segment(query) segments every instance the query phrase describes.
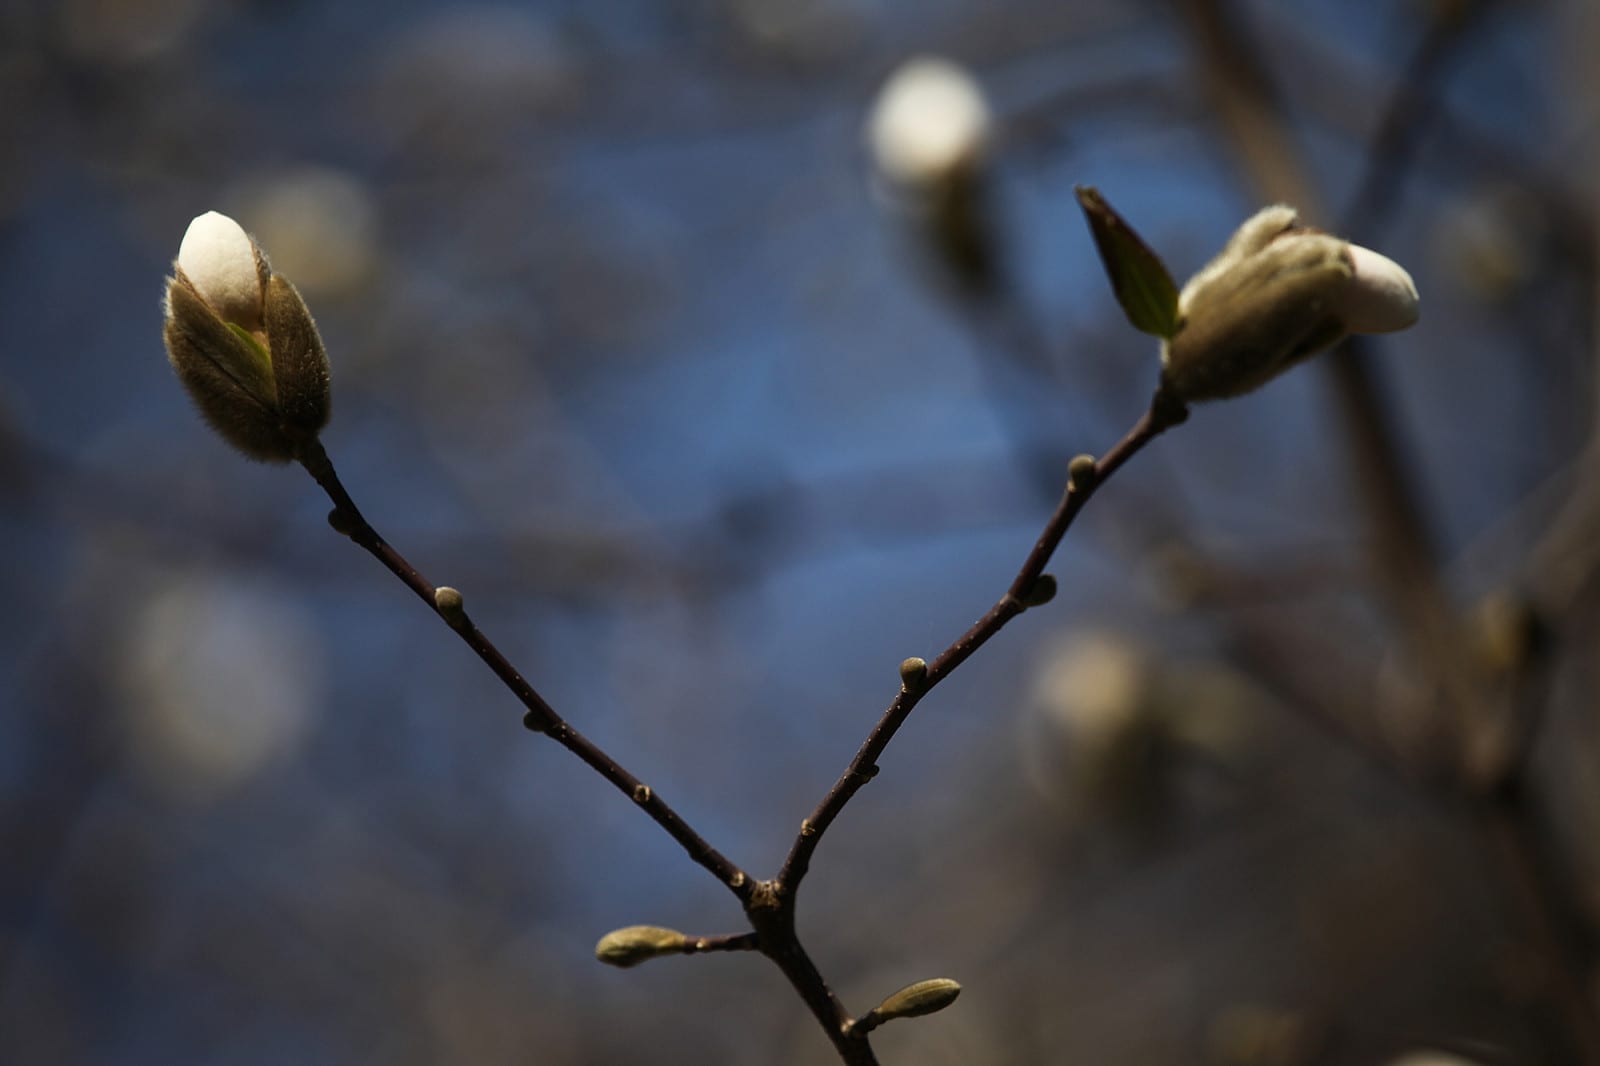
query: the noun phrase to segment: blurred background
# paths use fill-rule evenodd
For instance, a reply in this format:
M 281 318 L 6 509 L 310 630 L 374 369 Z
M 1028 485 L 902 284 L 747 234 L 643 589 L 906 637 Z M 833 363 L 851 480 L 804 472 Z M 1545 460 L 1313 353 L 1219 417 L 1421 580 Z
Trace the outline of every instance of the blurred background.
M 818 852 L 801 908 L 802 935 L 838 993 L 858 1013 L 910 980 L 949 975 L 966 987 L 953 1009 L 874 1036 L 885 1064 L 1590 1064 L 1596 1062 L 1600 793 L 1600 452 L 1595 451 L 1600 17 L 1590 0 L 688 0 L 472 4 L 7 0 L 0 15 L 0 523 L 6 542 L 0 646 L 0 1059 L 33 1063 L 831 1063 L 833 1052 L 777 970 L 753 954 L 666 960 L 626 973 L 593 962 L 599 935 L 638 922 L 709 934 L 745 928 L 735 901 L 602 779 L 519 726 L 520 707 L 396 580 L 324 524 L 328 504 L 303 472 L 246 463 L 204 429 L 164 363 L 158 297 L 189 218 L 213 207 L 238 217 L 308 298 L 335 364 L 334 420 L 322 439 L 367 517 L 434 581 L 460 587 L 475 618 L 563 714 L 659 791 L 731 859 L 766 877 L 895 691 L 903 657 L 936 654 L 1003 592 L 1057 498 L 1071 455 L 1108 449 L 1148 402 L 1157 353 L 1116 310 L 1071 190 L 1094 183 L 1184 279 L 1258 206 L 1273 199 L 1408 266 L 1423 296 L 1418 328 L 1308 365 L 1247 399 L 1199 409 L 1110 483 L 1057 553 L 1058 600 L 1020 619 L 924 702 Z M 958 168 L 910 172 L 866 143 L 875 99 L 915 56 L 944 56 L 982 93 Z

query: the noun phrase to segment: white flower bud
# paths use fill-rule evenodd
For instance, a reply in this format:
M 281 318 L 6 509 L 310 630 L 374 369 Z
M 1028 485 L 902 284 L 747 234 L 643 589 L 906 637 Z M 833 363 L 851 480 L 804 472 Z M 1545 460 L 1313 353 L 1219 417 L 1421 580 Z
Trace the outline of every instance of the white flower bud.
M 266 279 L 254 243 L 234 219 L 215 211 L 209 211 L 191 221 L 180 246 L 177 265 L 207 304 L 226 322 L 232 322 L 251 332 L 260 329 Z
M 1178 296 L 1178 331 L 1162 345 L 1162 389 L 1183 403 L 1242 395 L 1351 333 L 1389 332 L 1409 327 L 1419 319 L 1419 298 L 1413 281 L 1401 266 L 1378 253 L 1301 225 L 1294 208 L 1278 204 L 1258 212 L 1238 229 L 1220 254 L 1189 281 Z
M 329 417 L 329 368 L 323 345 L 307 308 L 292 284 L 272 272 L 262 251 L 233 219 L 209 211 L 190 222 L 166 291 L 164 339 L 171 364 L 204 418 L 223 438 L 251 458 L 284 463 L 301 454 L 303 445 L 317 436 Z
M 893 183 L 914 188 L 935 185 L 949 180 L 979 162 L 990 136 L 991 118 L 989 108 L 976 81 L 965 69 L 945 59 L 919 57 L 904 64 L 891 76 L 880 91 L 868 120 L 867 139 L 879 170 Z

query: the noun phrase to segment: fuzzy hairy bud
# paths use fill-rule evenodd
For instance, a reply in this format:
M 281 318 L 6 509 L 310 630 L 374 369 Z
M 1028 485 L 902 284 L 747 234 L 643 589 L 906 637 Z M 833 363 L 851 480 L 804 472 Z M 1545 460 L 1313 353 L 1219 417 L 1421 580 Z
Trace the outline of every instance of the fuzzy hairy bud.
M 1417 321 L 1419 300 L 1414 283 L 1403 267 L 1380 254 L 1301 224 L 1294 207 L 1276 205 L 1263 209 L 1240 226 L 1219 255 L 1194 276 L 1178 294 L 1178 331 L 1162 345 L 1162 387 L 1165 392 L 1184 403 L 1243 395 L 1291 367 L 1352 333 L 1379 333 L 1406 329 Z
M 292 283 L 273 272 L 263 252 L 235 220 L 212 210 L 192 220 L 165 288 L 164 339 L 171 365 L 205 420 L 228 442 L 252 459 L 284 463 L 296 457 L 301 444 L 314 440 L 329 418 L 330 374 L 326 353 L 310 313 Z
M 961 990 L 960 983 L 948 978 L 933 978 L 911 984 L 893 993 L 852 1025 L 852 1031 L 864 1034 L 891 1020 L 923 1016 L 943 1010 L 956 1000 Z
M 631 967 L 658 957 L 682 953 L 689 949 L 690 941 L 683 933 L 663 927 L 639 925 L 615 930 L 605 935 L 596 945 L 596 957 L 602 963 L 623 968 Z

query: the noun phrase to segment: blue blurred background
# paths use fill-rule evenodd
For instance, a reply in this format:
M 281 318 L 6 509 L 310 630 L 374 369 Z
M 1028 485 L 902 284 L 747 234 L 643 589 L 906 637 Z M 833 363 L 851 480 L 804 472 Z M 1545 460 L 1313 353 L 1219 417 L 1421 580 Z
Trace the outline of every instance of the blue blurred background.
M 368 518 L 432 580 L 461 588 L 476 619 L 563 714 L 653 786 L 732 859 L 765 876 L 896 689 L 899 660 L 938 652 L 1002 592 L 1051 508 L 1072 454 L 1105 450 L 1143 409 L 1156 375 L 1155 345 L 1121 321 L 1071 191 L 1094 183 L 1185 278 L 1264 200 L 1294 194 L 1308 219 L 1404 262 L 1422 291 L 1423 322 L 1368 352 L 1449 592 L 1467 626 L 1533 609 L 1562 637 L 1537 763 L 1579 911 L 1597 909 L 1594 485 L 1598 17 L 1588 0 L 1174 0 L 787 0 L 490 4 L 8 0 L 0 15 L 0 522 L 6 545 L 0 630 L 0 1058 L 17 1063 L 827 1063 L 832 1052 L 776 970 L 752 954 L 669 961 L 622 973 L 592 961 L 601 933 L 642 921 L 708 934 L 743 928 L 738 906 L 629 803 L 558 748 L 520 729 L 517 703 L 395 580 L 325 526 L 326 501 L 301 471 L 248 464 L 206 432 L 161 353 L 159 293 L 189 218 L 213 207 L 239 218 L 310 301 L 334 363 L 334 417 L 323 442 Z M 1491 1064 L 1571 1062 L 1549 974 L 1463 820 L 1310 725 L 1329 714 L 1404 751 L 1422 744 L 1405 714 L 1427 698 L 1373 574 L 1374 525 L 1325 365 L 1313 365 L 1244 400 L 1202 408 L 1107 487 L 1057 554 L 1058 601 L 1018 621 L 925 702 L 819 851 L 800 919 L 808 944 L 844 1001 L 860 1011 L 902 983 L 947 974 L 967 987 L 956 1008 L 876 1038 L 885 1063 L 1367 1064 L 1432 1047 Z M 976 300 L 951 282 L 917 210 L 875 176 L 862 131 L 879 86 L 916 55 L 944 55 L 972 71 L 995 117 L 983 191 L 1003 285 Z M 1257 98 L 1231 41 L 1270 79 Z

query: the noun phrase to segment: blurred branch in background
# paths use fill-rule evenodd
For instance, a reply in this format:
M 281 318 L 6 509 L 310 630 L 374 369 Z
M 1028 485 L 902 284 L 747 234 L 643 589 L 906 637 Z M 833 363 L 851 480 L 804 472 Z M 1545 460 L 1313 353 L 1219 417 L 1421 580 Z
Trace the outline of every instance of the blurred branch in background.
M 1403 770 L 1426 779 L 1444 775 L 1443 788 L 1461 788 L 1468 814 L 1480 816 L 1491 858 L 1502 864 L 1509 890 L 1543 959 L 1542 966 L 1564 1017 L 1570 1054 L 1585 1063 L 1600 1063 L 1600 1022 L 1592 928 L 1583 915 L 1571 869 L 1554 855 L 1525 774 L 1548 692 L 1535 678 L 1546 668 L 1531 648 L 1515 657 L 1526 677 L 1499 706 L 1487 704 L 1495 695 L 1443 583 L 1435 537 L 1422 510 L 1423 494 L 1402 451 L 1392 414 L 1379 389 L 1364 345 L 1351 345 L 1329 364 L 1360 485 L 1376 520 L 1375 560 L 1395 610 L 1443 702 L 1425 713 L 1445 719 L 1422 727 L 1423 744 L 1395 753 Z M 1221 114 L 1254 181 L 1268 199 L 1286 199 L 1315 208 L 1317 195 L 1286 134 L 1270 78 L 1220 0 L 1185 0 L 1181 6 L 1194 31 Z M 1394 209 L 1402 181 L 1433 112 L 1432 87 L 1454 47 L 1493 4 L 1464 0 L 1439 5 L 1432 24 L 1400 80 L 1373 142 L 1366 173 L 1342 224 L 1355 232 L 1380 228 Z

